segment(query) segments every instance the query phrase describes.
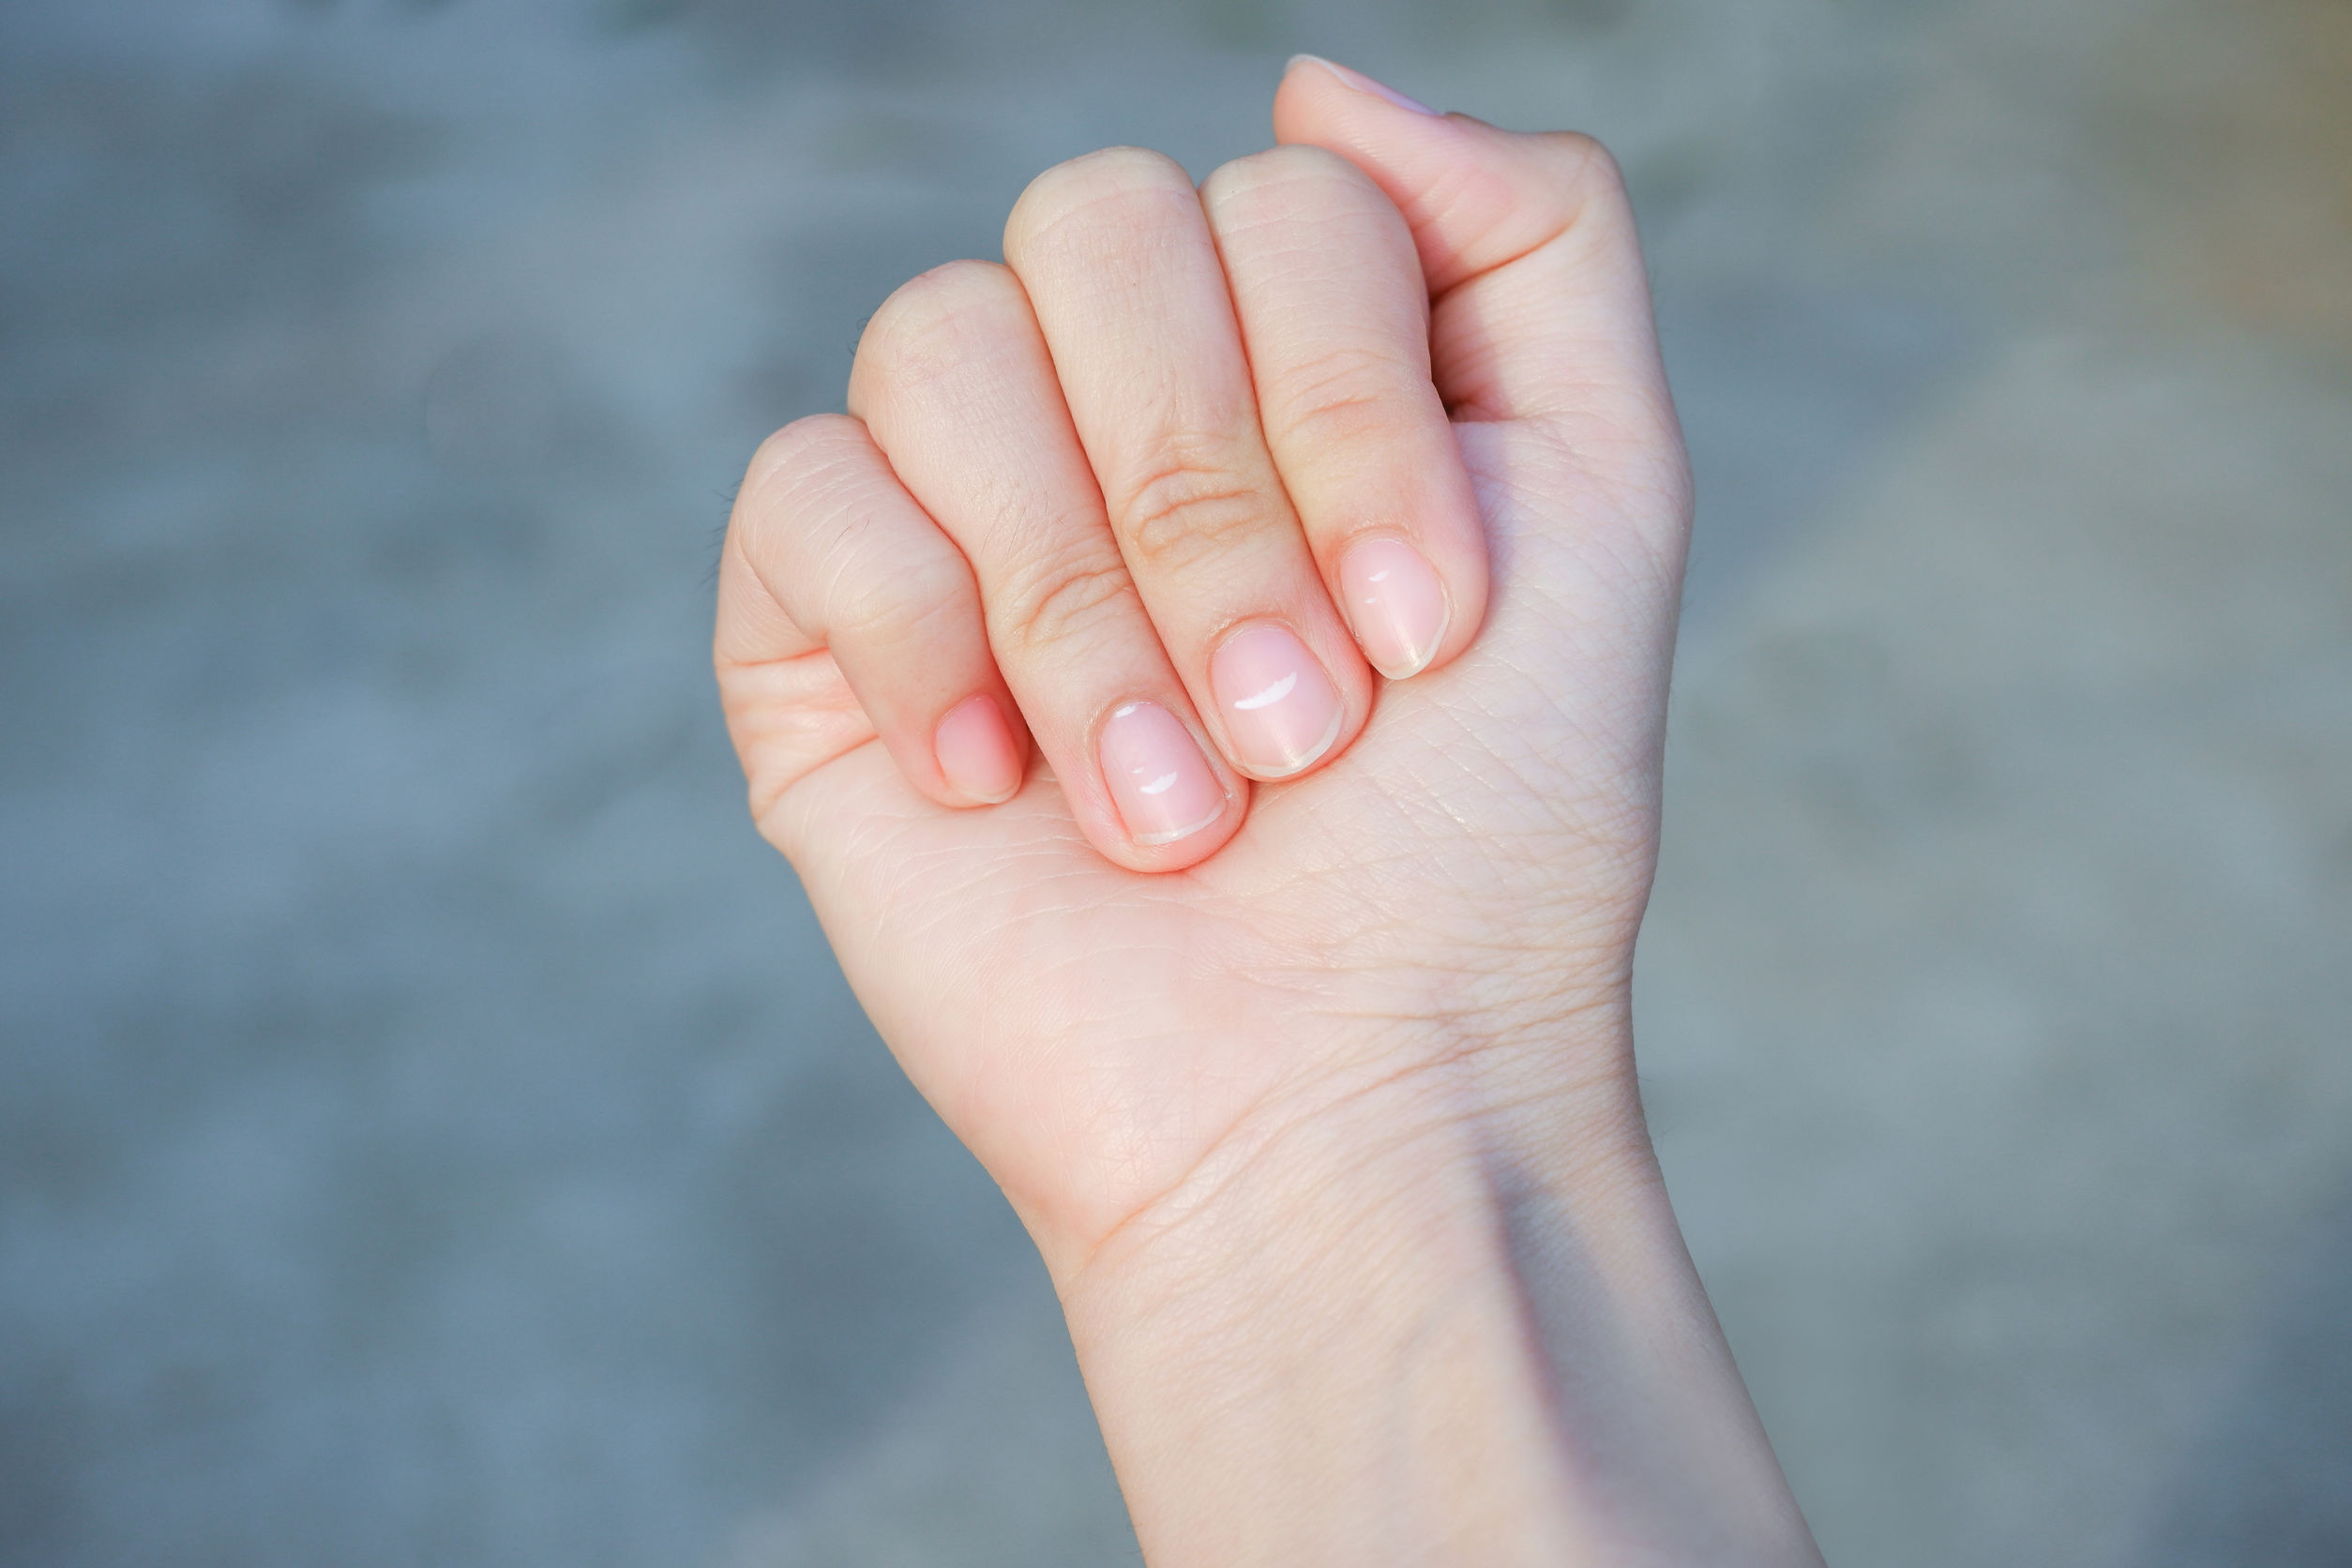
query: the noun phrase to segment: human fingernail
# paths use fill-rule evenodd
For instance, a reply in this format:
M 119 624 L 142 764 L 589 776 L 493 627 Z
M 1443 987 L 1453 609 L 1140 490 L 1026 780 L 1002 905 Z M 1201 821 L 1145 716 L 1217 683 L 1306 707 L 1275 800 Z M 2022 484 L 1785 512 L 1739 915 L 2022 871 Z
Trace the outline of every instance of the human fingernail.
M 1321 757 L 1337 735 L 1343 713 L 1339 696 L 1319 661 L 1289 627 L 1272 624 L 1254 626 L 1228 639 L 1212 657 L 1211 681 L 1235 762 L 1258 778 L 1275 779 L 1298 773 Z
M 1362 541 L 1344 556 L 1339 574 L 1345 611 L 1364 656 L 1388 678 L 1402 680 L 1422 671 L 1435 656 L 1450 624 L 1450 605 L 1442 581 L 1419 551 L 1402 540 L 1382 537 Z
M 1123 822 L 1136 843 L 1148 846 L 1172 842 L 1205 828 L 1223 815 L 1227 803 L 1225 792 L 1190 731 L 1165 709 L 1148 701 L 1134 701 L 1115 709 L 1105 725 L 1099 745 L 1103 771 Z
M 1373 95 L 1399 107 L 1421 114 L 1438 117 L 1442 113 L 1360 72 L 1319 56 L 1302 53 L 1293 56 L 1286 67 L 1286 71 L 1304 63 L 1319 66 L 1334 74 L 1345 84 L 1356 90 Z
M 1021 785 L 1024 757 L 994 697 L 984 694 L 972 697 L 950 711 L 940 722 L 935 731 L 934 749 L 940 769 L 950 788 L 977 804 L 997 804 L 1011 798 Z

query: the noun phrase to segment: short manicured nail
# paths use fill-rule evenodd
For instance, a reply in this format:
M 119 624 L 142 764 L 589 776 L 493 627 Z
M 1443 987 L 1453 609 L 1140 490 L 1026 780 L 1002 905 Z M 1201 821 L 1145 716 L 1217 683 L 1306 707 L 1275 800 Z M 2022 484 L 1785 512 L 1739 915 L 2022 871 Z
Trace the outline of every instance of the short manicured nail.
M 1211 682 L 1236 764 L 1256 776 L 1272 780 L 1298 773 L 1323 756 L 1337 734 L 1343 712 L 1339 697 L 1324 670 L 1297 636 L 1285 626 L 1267 624 L 1249 627 L 1228 639 L 1212 657 Z
M 1148 846 L 1172 842 L 1205 828 L 1222 817 L 1227 805 L 1226 793 L 1189 730 L 1165 709 L 1148 701 L 1135 701 L 1115 709 L 1104 726 L 1099 747 L 1105 776 L 1124 824 L 1136 843 Z
M 1450 604 L 1442 582 L 1419 551 L 1402 540 L 1382 537 L 1360 542 L 1344 556 L 1339 572 L 1346 613 L 1365 656 L 1390 679 L 1406 679 L 1425 668 L 1442 641 L 1450 621 Z
M 1356 90 L 1373 95 L 1399 107 L 1424 115 L 1440 116 L 1441 112 L 1430 108 L 1364 74 L 1319 56 L 1303 53 L 1292 57 L 1285 70 L 1305 63 L 1319 67 L 1333 73 L 1345 84 Z
M 984 693 L 969 699 L 948 712 L 935 731 L 934 748 L 939 766 L 949 787 L 974 803 L 996 804 L 1010 799 L 1020 788 L 1024 758 L 995 698 Z

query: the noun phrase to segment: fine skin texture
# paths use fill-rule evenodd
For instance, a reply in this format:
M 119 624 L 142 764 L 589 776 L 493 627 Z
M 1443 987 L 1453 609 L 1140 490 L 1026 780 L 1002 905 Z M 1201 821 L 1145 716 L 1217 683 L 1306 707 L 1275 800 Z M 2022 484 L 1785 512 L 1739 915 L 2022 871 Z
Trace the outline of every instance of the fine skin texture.
M 874 316 L 852 372 L 848 415 L 800 421 L 762 445 L 740 494 L 721 568 L 716 671 L 760 830 L 792 860 L 867 1010 L 912 1079 L 1005 1189 L 1048 1264 L 1148 1560 L 1158 1568 L 1269 1564 L 1817 1563 L 1689 1262 L 1644 1132 L 1634 1079 L 1628 980 L 1655 854 L 1662 716 L 1691 503 L 1629 208 L 1606 153 L 1576 135 L 1516 135 L 1426 110 L 1339 67 L 1302 58 L 1275 97 L 1276 146 L 1191 182 L 1156 154 L 1113 148 L 1046 173 L 1013 209 L 1003 265 L 959 262 L 911 281 Z

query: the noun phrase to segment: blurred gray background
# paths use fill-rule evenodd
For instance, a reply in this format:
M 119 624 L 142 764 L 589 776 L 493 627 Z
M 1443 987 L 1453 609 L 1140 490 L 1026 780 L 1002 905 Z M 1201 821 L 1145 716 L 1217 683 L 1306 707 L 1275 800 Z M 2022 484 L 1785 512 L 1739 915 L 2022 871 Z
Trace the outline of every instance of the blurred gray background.
M 1645 1079 L 1677 1204 L 1779 1448 L 1834 1563 L 2352 1564 L 2352 3 L 2313 0 L 0 0 L 0 1561 L 32 1565 L 1081 1565 L 1135 1558 L 1043 1275 L 1001 1199 L 899 1078 L 842 987 L 788 870 L 750 832 L 704 665 L 714 545 L 742 461 L 768 428 L 837 401 L 862 318 L 913 270 L 996 248 L 1001 217 L 1031 173 L 1099 143 L 1146 143 L 1205 171 L 1260 143 L 1279 61 L 1313 48 L 1498 122 L 1600 132 L 1631 171 L 1704 499 L 1673 723 L 1667 850 L 1640 978 Z

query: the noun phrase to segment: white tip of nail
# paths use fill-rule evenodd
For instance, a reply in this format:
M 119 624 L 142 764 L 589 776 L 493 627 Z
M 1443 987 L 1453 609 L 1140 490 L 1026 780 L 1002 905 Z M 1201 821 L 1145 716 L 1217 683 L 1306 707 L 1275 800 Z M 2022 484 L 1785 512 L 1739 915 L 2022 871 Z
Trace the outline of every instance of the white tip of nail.
M 1291 777 L 1316 765 L 1329 751 L 1335 741 L 1346 720 L 1346 711 L 1343 705 L 1335 713 L 1329 726 L 1319 740 L 1296 763 L 1278 771 L 1251 766 L 1243 766 L 1242 770 L 1249 776 L 1263 782 L 1274 782 Z
M 1155 847 L 1188 837 L 1213 824 L 1225 815 L 1225 807 L 1221 804 L 1216 811 L 1191 824 L 1165 832 L 1135 835 L 1134 841 L 1140 847 Z
M 1383 677 L 1392 681 L 1401 681 L 1412 678 L 1427 668 L 1434 656 L 1435 648 L 1422 654 L 1409 665 L 1394 668 L 1375 663 Z

